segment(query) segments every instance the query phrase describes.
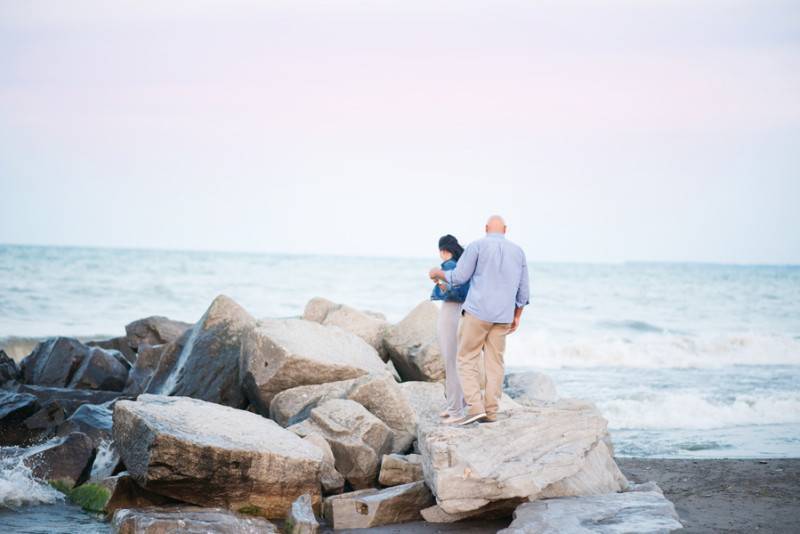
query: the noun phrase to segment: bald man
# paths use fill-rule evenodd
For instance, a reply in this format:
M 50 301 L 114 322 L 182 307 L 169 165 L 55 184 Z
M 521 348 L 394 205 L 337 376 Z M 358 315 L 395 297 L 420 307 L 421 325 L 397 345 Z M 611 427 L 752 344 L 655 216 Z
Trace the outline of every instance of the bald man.
M 466 414 L 454 424 L 465 425 L 477 421 L 491 422 L 496 421 L 504 374 L 504 363 L 505 337 L 518 328 L 523 308 L 529 303 L 529 280 L 526 258 L 522 249 L 505 238 L 507 227 L 502 217 L 494 215 L 485 224 L 486 235 L 467 247 L 453 270 L 443 271 L 438 268 L 431 269 L 429 274 L 432 279 L 446 283 L 449 287 L 460 286 L 470 281 L 470 288 L 464 303 L 459 329 L 458 370 L 466 404 Z M 481 397 L 481 351 L 484 351 L 485 395 Z

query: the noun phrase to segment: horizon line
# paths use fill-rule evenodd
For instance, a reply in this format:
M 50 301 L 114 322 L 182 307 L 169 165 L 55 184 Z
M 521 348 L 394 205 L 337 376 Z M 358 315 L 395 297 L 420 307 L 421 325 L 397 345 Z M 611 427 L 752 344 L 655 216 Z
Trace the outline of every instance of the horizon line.
M 125 246 L 26 243 L 0 242 L 0 247 L 56 248 L 73 249 L 86 249 L 141 252 L 175 252 L 198 253 L 268 255 L 300 257 L 323 257 L 373 259 L 406 259 L 421 260 L 430 259 L 426 256 L 402 255 L 374 255 L 330 253 L 296 252 L 256 250 L 234 250 L 212 249 L 178 248 Z M 699 265 L 739 267 L 800 267 L 800 263 L 770 262 L 740 262 L 693 260 L 647 260 L 635 259 L 613 260 L 577 260 L 529 259 L 528 264 L 573 264 L 596 265 L 623 265 L 627 264 L 640 265 Z

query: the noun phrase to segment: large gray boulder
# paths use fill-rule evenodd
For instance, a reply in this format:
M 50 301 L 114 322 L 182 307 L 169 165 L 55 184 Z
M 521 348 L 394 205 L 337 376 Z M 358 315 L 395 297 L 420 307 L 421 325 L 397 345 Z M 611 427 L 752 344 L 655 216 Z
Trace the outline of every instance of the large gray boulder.
M 311 433 L 302 438 L 303 440 L 319 448 L 322 453 L 322 462 L 320 474 L 320 480 L 323 494 L 341 493 L 345 484 L 345 478 L 336 470 L 335 463 L 335 458 L 328 442 L 322 435 L 315 433 Z
M 324 437 L 331 447 L 335 458 L 336 470 L 343 475 L 354 488 L 359 489 L 374 486 L 377 480 L 381 457 L 391 449 L 392 433 L 389 427 L 359 404 L 353 401 L 344 399 L 335 399 L 327 401 L 311 410 L 311 417 L 287 429 L 303 437 L 316 432 Z
M 414 413 L 414 419 L 418 426 L 434 426 L 440 423 L 439 413 L 443 411 L 446 405 L 446 401 L 443 384 L 439 382 L 431 382 L 411 381 L 398 384 L 408 400 Z
M 90 347 L 80 365 L 75 371 L 67 387 L 77 389 L 86 389 L 112 391 L 123 391 L 131 364 L 118 350 L 108 350 L 98 347 Z
M 95 448 L 99 447 L 101 443 L 112 441 L 112 409 L 107 403 L 102 405 L 86 404 L 79 406 L 69 418 L 57 427 L 56 433 L 62 436 L 67 435 L 73 432 L 81 432 L 89 436 Z
M 328 400 L 342 398 L 356 401 L 389 426 L 393 434 L 391 452 L 403 452 L 407 450 L 416 437 L 416 424 L 414 411 L 398 383 L 387 372 L 379 375 L 371 374 L 354 379 L 323 384 L 301 386 L 284 391 L 275 396 L 270 405 L 270 417 L 283 426 L 290 426 L 307 418 L 314 407 Z
M 124 463 L 134 480 L 145 489 L 192 504 L 224 507 L 235 511 L 246 509 L 269 518 L 284 518 L 294 500 L 304 493 L 310 493 L 318 503 L 320 496 L 320 474 L 322 455 L 321 450 L 271 421 L 251 412 L 184 397 L 169 397 L 144 394 L 135 401 L 120 401 L 116 403 L 113 416 L 113 434 Z
M 362 311 L 343 304 L 338 304 L 320 297 L 315 297 L 308 302 L 304 310 L 303 319 L 316 322 L 328 326 L 337 326 L 361 338 L 376 350 L 384 361 L 388 360 L 383 343 L 390 324 L 383 318 L 379 317 L 372 313 Z
M 665 534 L 683 527 L 672 503 L 666 499 L 658 488 L 654 485 L 641 491 L 632 491 L 583 497 L 568 497 L 524 503 L 515 510 L 514 519 L 509 527 L 498 532 L 498 534 L 524 534 L 599 533 L 614 534 L 625 532 L 648 534 Z
M 111 524 L 112 531 L 117 534 L 165 534 L 170 533 L 193 534 L 278 534 L 278 529 L 270 522 L 262 518 L 245 516 L 218 508 L 206 508 L 183 505 L 179 506 L 120 509 L 115 512 Z
M 27 356 L 20 363 L 20 368 L 22 379 L 26 384 L 31 384 L 50 387 L 66 387 L 72 379 L 75 372 L 80 366 L 89 351 L 88 347 L 76 339 L 65 337 L 55 337 L 42 342 Z
M 399 454 L 392 454 L 388 455 L 384 455 L 381 462 L 379 477 L 380 484 L 384 486 L 393 486 L 411 483 L 416 481 L 423 480 L 422 457 L 418 454 L 401 455 Z
M 543 402 L 553 402 L 557 400 L 557 394 L 555 385 L 551 379 L 546 375 L 542 373 L 533 371 L 510 373 L 504 376 L 504 390 L 510 397 L 518 402 L 524 401 Z
M 132 349 L 137 351 L 140 344 L 154 345 L 165 344 L 175 341 L 183 335 L 185 331 L 192 327 L 192 324 L 170 319 L 162 316 L 151 316 L 131 322 L 125 327 L 127 344 Z
M 384 340 L 384 345 L 389 356 L 404 381 L 439 381 L 444 380 L 444 365 L 438 343 L 437 332 L 437 325 L 439 309 L 438 305 L 432 301 L 426 300 L 417 305 L 403 320 L 390 328 Z
M 433 497 L 423 481 L 419 481 L 380 490 L 376 489 L 367 489 L 325 498 L 323 513 L 326 519 L 330 522 L 334 529 L 344 529 L 367 528 L 391 524 L 421 520 L 420 510 L 430 506 L 434 501 Z
M 599 491 L 621 491 L 628 483 L 615 464 L 605 443 L 607 436 L 607 423 L 592 404 L 575 401 L 563 401 L 539 407 L 514 406 L 513 401 L 505 406 L 513 406 L 497 422 L 457 427 L 428 424 L 420 424 L 418 428 L 418 444 L 422 455 L 425 480 L 436 496 L 438 505 L 448 514 L 457 514 L 478 509 L 492 502 L 518 498 L 533 500 L 552 495 L 589 494 Z
M 242 346 L 241 361 L 241 376 L 242 384 L 249 400 L 263 416 L 268 416 L 270 403 L 275 395 L 287 389 L 308 384 L 319 384 L 355 378 L 371 373 L 383 373 L 385 368 L 376 351 L 360 338 L 337 327 L 326 327 L 314 322 L 299 319 L 263 320 L 259 326 L 249 331 Z
M 137 354 L 135 349 L 130 347 L 129 345 L 127 336 L 120 336 L 104 340 L 95 340 L 86 342 L 86 345 L 90 347 L 97 347 L 105 349 L 114 350 L 120 352 L 126 360 L 132 365 L 137 359 Z
M 319 524 L 314 514 L 310 495 L 304 494 L 295 501 L 292 505 L 290 513 L 285 522 L 285 529 L 288 534 L 317 534 L 319 531 Z
M 189 331 L 188 337 L 184 335 L 170 345 L 181 345 L 180 354 L 173 350 L 168 356 L 166 348 L 162 354 L 157 374 L 169 367 L 169 373 L 159 385 L 158 391 L 154 391 L 155 387 L 148 387 L 148 391 L 165 395 L 186 396 L 239 408 L 246 404 L 239 380 L 239 362 L 242 338 L 257 324 L 252 316 L 230 298 L 220 294 L 211 304 L 203 316 Z

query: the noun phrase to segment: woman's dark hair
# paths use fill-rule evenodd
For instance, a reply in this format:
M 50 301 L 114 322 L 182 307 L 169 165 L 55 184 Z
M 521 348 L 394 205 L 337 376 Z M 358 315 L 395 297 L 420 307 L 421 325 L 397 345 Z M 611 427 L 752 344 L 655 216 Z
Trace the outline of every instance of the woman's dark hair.
M 445 250 L 451 253 L 457 262 L 464 250 L 462 246 L 458 242 L 457 238 L 452 235 L 448 234 L 443 236 L 439 239 L 439 250 Z

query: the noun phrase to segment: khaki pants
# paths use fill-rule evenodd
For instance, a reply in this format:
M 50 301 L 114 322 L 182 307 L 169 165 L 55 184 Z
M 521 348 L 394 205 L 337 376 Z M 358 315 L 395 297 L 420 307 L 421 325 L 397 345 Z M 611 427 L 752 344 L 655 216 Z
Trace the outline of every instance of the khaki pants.
M 489 416 L 497 413 L 504 375 L 504 362 L 505 338 L 510 325 L 506 323 L 494 323 L 483 321 L 465 312 L 461 318 L 459 330 L 458 370 L 468 415 L 473 415 L 484 412 Z M 485 383 L 485 399 L 481 398 L 481 369 L 481 353 L 482 349 L 484 353 Z

